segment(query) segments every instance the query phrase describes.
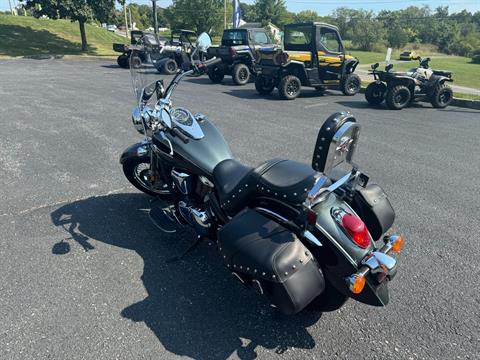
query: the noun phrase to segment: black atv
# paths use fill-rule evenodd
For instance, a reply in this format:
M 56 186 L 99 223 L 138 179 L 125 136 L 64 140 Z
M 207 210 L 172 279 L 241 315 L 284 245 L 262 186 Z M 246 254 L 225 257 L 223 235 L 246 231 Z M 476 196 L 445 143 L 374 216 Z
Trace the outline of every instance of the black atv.
M 197 36 L 195 32 L 189 30 L 179 29 L 174 29 L 171 34 L 171 38 L 166 40 L 159 39 L 157 35 L 137 30 L 131 31 L 131 45 L 117 44 L 113 44 L 114 51 L 122 53 L 117 59 L 118 65 L 123 68 L 130 68 L 130 61 L 133 61 L 132 67 L 139 67 L 143 63 L 151 62 L 159 72 L 167 74 L 174 74 L 184 62 L 190 62 L 189 57 L 194 48 L 195 41 Z M 142 39 L 143 47 L 148 47 L 148 51 L 135 51 L 136 57 L 131 57 L 132 50 L 139 40 Z
M 453 81 L 451 71 L 433 70 L 429 68 L 429 64 L 430 58 L 423 59 L 418 57 L 420 64 L 419 68 L 414 68 L 406 72 L 392 72 L 393 64 L 387 65 L 384 71 L 378 70 L 379 64 L 373 64 L 369 73 L 373 75 L 375 80 L 367 86 L 365 93 L 365 97 L 368 102 L 373 105 L 377 105 L 385 101 L 389 109 L 400 110 L 414 101 L 428 101 L 436 108 L 444 108 L 449 105 L 453 98 L 453 90 L 445 83 Z

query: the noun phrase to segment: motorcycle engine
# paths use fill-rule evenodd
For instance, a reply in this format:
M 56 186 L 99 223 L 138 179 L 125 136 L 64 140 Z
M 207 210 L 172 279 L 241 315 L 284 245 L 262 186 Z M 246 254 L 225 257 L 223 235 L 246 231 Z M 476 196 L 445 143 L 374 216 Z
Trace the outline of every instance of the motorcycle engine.
M 177 204 L 177 208 L 182 218 L 193 227 L 199 235 L 207 236 L 211 225 L 211 217 L 209 212 L 201 201 L 205 193 L 203 187 L 205 186 L 202 181 L 199 189 L 195 185 L 196 181 L 191 175 L 180 171 L 176 169 L 172 169 L 171 173 L 174 184 L 177 189 L 181 194 L 181 200 Z

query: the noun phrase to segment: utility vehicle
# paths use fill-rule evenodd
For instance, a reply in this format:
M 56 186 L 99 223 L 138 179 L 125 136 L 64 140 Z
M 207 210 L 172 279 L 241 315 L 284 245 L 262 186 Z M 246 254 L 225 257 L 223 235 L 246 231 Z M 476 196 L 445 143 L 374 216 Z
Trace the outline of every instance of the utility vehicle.
M 300 94 L 302 86 L 314 87 L 321 92 L 330 87 L 340 88 L 343 94 L 350 96 L 358 93 L 361 87 L 360 77 L 354 73 L 359 61 L 355 58 L 346 54 L 342 40 L 337 27 L 325 23 L 311 22 L 290 24 L 285 26 L 284 45 L 284 50 L 274 49 L 262 50 L 257 53 L 258 62 L 255 86 L 259 94 L 269 94 L 277 87 L 281 98 L 289 100 L 295 99 Z
M 208 56 L 222 59 L 221 63 L 209 69 L 208 76 L 213 83 L 219 83 L 223 80 L 225 75 L 231 75 L 234 83 L 238 85 L 246 85 L 255 73 L 254 69 L 255 59 L 254 55 L 256 50 L 265 49 L 271 49 L 276 47 L 265 29 L 259 28 L 239 28 L 235 29 L 225 29 L 222 38 L 221 45 L 216 47 L 210 47 L 208 50 Z

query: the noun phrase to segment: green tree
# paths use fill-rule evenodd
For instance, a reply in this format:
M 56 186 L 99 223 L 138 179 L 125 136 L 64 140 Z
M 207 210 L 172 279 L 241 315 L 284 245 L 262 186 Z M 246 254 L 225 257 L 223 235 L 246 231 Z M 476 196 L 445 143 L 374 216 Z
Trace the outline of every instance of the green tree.
M 254 5 L 256 10 L 256 21 L 260 21 L 265 26 L 270 22 L 276 25 L 281 27 L 286 24 L 294 21 L 294 14 L 288 11 L 285 4 L 285 0 L 256 0 Z
M 39 17 L 43 15 L 47 16 L 52 19 L 57 19 L 62 18 L 80 22 L 79 23 L 82 47 L 82 51 L 87 51 L 88 46 L 85 28 L 85 23 L 90 20 L 95 19 L 103 22 L 106 21 L 113 16 L 115 0 L 26 0 L 26 9 L 32 9 L 34 12 L 34 16 Z
M 361 50 L 367 51 L 371 51 L 375 43 L 383 40 L 383 28 L 382 23 L 375 19 L 374 15 L 372 11 L 358 10 L 354 15 L 351 21 L 353 30 L 351 37 L 352 42 L 354 46 Z
M 394 26 L 387 29 L 387 40 L 390 47 L 395 48 L 399 48 L 403 47 L 407 43 L 409 38 L 407 33 L 401 26 L 397 25 Z
M 182 27 L 200 32 L 209 32 L 218 33 L 223 27 L 223 14 L 224 4 L 223 0 L 173 0 L 171 5 L 165 11 L 165 15 L 172 28 L 177 28 Z M 227 21 L 232 19 L 227 17 Z
M 256 22 L 258 19 L 256 12 L 256 10 L 255 5 L 242 2 L 240 2 L 240 6 L 242 14 L 242 19 L 247 22 Z
M 295 15 L 295 21 L 300 22 L 312 22 L 317 21 L 321 18 L 320 17 L 316 11 L 310 10 L 304 10 L 302 11 L 301 11 Z

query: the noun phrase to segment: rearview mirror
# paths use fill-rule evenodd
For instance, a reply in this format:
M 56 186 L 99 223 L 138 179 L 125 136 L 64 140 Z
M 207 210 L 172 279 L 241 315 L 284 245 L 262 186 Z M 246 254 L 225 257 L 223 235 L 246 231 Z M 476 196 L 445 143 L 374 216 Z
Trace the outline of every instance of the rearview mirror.
M 393 64 L 390 64 L 386 66 L 385 69 L 387 72 L 391 70 L 393 68 Z
M 198 38 L 196 44 L 197 49 L 202 52 L 205 52 L 210 46 L 211 48 L 212 42 L 210 36 L 205 32 L 203 32 Z
M 379 63 L 378 62 L 376 63 L 371 65 L 371 68 L 374 70 L 379 67 Z

